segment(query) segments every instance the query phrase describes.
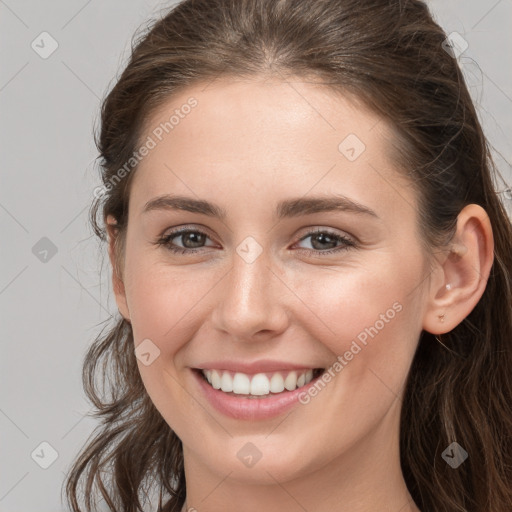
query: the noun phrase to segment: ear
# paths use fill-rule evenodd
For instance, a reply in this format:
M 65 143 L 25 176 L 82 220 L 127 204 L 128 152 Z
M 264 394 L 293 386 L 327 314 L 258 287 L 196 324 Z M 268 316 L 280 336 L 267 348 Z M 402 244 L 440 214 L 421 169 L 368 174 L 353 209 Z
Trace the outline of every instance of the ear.
M 494 258 L 494 242 L 491 224 L 488 216 L 483 208 L 475 204 L 470 204 L 463 209 L 458 216 L 456 231 L 447 255 L 440 260 L 440 265 L 432 277 L 429 292 L 427 308 L 423 319 L 423 329 L 433 334 L 442 334 L 450 331 L 458 325 L 471 313 L 483 294 L 487 283 Z
M 116 247 L 119 242 L 119 229 L 117 225 L 117 220 L 112 215 L 108 215 L 106 225 L 107 225 L 108 245 L 108 250 L 112 271 L 112 283 L 116 301 L 120 314 L 130 323 L 130 316 L 126 298 L 125 288 L 122 275 L 122 270 L 120 267 L 117 254 Z

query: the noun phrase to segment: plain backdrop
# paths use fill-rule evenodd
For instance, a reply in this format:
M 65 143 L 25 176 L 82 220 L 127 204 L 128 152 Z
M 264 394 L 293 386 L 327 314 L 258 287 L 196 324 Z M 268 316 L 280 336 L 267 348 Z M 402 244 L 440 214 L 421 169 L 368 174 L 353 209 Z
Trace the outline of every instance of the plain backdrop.
M 93 189 L 100 184 L 95 161 L 97 154 L 92 136 L 101 100 L 113 84 L 129 54 L 131 38 L 136 29 L 173 2 L 142 0 L 51 0 L 0 0 L 0 173 L 1 270 L 0 275 L 1 346 L 0 373 L 0 512 L 57 512 L 66 510 L 61 501 L 61 485 L 70 463 L 96 425 L 82 389 L 81 370 L 83 355 L 106 319 L 118 313 L 110 288 L 110 275 L 105 251 L 92 236 L 87 217 Z M 448 33 L 459 32 L 470 45 L 459 58 L 504 181 L 512 182 L 512 67 L 509 60 L 512 53 L 512 0 L 437 0 L 428 2 L 437 20 Z M 511 211 L 511 192 L 501 194 Z M 501 180 L 499 188 L 504 192 L 508 186 Z

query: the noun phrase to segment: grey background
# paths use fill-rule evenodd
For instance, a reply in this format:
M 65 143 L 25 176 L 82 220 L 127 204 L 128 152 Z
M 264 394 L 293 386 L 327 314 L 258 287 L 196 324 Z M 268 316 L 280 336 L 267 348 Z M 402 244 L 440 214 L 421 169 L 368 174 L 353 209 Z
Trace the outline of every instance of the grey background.
M 0 292 L 2 356 L 0 360 L 0 512 L 54 512 L 64 510 L 60 496 L 62 481 L 70 463 L 97 423 L 86 415 L 91 409 L 82 391 L 81 364 L 84 353 L 106 319 L 118 313 L 110 289 L 110 275 L 105 252 L 91 234 L 86 218 L 94 187 L 100 184 L 94 162 L 97 155 L 91 134 L 99 112 L 99 101 L 107 92 L 129 54 L 131 37 L 137 27 L 171 3 L 146 0 L 119 1 L 84 0 L 40 2 L 33 0 L 0 0 L 0 123 L 1 155 L 0 221 L 2 230 Z M 470 45 L 459 58 L 504 180 L 512 182 L 512 67 L 509 60 L 512 53 L 512 0 L 437 0 L 429 2 L 437 20 L 448 33 L 458 31 Z M 46 59 L 41 58 L 30 45 L 45 30 L 59 43 L 56 51 Z M 39 445 L 47 441 L 58 453 L 58 458 L 45 470 L 35 462 L 49 461 L 50 450 Z M 45 254 L 45 236 L 50 240 L 58 252 Z M 501 194 L 510 212 L 512 205 L 511 192 Z M 508 189 L 504 181 L 498 182 L 500 191 Z

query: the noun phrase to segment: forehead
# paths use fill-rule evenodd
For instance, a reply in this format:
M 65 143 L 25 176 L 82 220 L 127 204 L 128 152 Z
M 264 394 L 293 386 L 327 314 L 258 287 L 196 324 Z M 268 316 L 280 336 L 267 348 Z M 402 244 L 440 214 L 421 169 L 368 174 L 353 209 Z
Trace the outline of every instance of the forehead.
M 273 80 L 241 80 L 237 79 L 198 84 L 170 97 L 146 120 L 141 141 L 153 140 L 152 148 L 139 164 L 132 185 L 140 198 L 153 196 L 177 187 L 182 191 L 203 196 L 209 192 L 241 190 L 283 192 L 292 188 L 290 195 L 305 194 L 308 187 L 320 192 L 342 185 L 349 191 L 364 185 L 367 190 L 385 194 L 386 181 L 400 181 L 400 175 L 389 157 L 393 131 L 387 121 L 350 96 L 335 92 L 324 86 L 298 79 L 290 79 L 286 82 Z
M 237 148 L 240 151 L 250 149 L 250 142 L 265 142 L 275 149 L 293 145 L 318 147 L 320 145 L 337 149 L 337 143 L 345 134 L 354 133 L 371 145 L 382 144 L 378 134 L 391 132 L 385 120 L 367 108 L 354 96 L 334 91 L 320 84 L 298 79 L 285 81 L 269 80 L 219 80 L 195 85 L 175 94 L 157 108 L 146 120 L 143 134 L 160 133 L 164 138 L 172 133 L 176 141 L 181 138 L 196 142 L 197 137 L 203 136 L 202 143 L 209 143 L 204 139 L 215 140 L 217 152 L 227 148 L 232 152 L 234 131 L 238 140 L 243 138 L 246 146 Z M 379 129 L 370 134 L 377 125 Z

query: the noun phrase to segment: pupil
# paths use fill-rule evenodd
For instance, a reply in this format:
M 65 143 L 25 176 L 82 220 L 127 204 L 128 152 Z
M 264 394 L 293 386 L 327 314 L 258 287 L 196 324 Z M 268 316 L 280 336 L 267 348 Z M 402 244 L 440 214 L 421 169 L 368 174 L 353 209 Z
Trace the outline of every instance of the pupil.
M 187 233 L 183 235 L 183 239 L 182 240 L 187 248 L 194 248 L 198 246 L 201 246 L 201 243 L 204 243 L 204 239 L 205 235 L 200 233 Z M 192 247 L 186 243 L 185 244 L 185 240 L 189 237 L 196 237 L 196 241 L 192 240 Z
M 316 235 L 316 239 L 320 240 L 320 244 L 325 244 L 325 243 L 329 244 L 330 242 L 332 248 L 332 244 L 334 244 L 335 247 L 335 240 L 332 240 L 330 236 L 324 233 L 319 233 L 321 234 Z M 321 249 L 326 247 L 314 247 L 316 248 L 320 248 Z M 313 245 L 314 246 L 315 246 L 314 242 Z M 315 238 L 312 239 L 315 240 Z

